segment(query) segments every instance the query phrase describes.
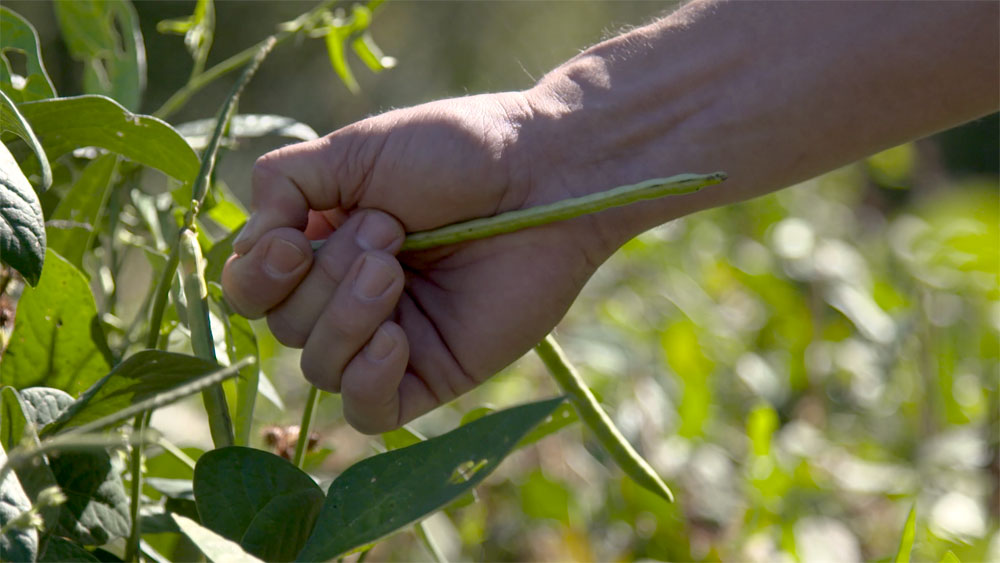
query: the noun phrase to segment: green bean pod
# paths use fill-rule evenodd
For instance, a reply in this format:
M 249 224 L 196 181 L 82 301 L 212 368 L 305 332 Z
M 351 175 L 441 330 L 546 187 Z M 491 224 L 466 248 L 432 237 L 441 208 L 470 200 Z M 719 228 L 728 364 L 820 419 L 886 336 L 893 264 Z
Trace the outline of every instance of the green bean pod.
M 205 263 L 196 234 L 190 229 L 185 229 L 181 235 L 179 247 L 180 266 L 182 277 L 182 285 L 187 303 L 187 318 L 191 334 L 191 341 L 194 352 L 199 357 L 216 362 L 217 360 L 211 327 L 207 297 L 207 287 L 204 276 Z M 213 442 L 217 448 L 235 444 L 234 431 L 226 399 L 220 383 L 210 387 L 202 392 Z
M 492 216 L 452 224 L 430 230 L 411 233 L 407 235 L 401 250 L 406 251 L 421 250 L 518 231 L 527 228 L 570 219 L 637 202 L 673 195 L 687 194 L 724 181 L 727 176 L 723 171 L 707 174 L 681 174 L 666 178 L 653 178 L 634 184 L 620 186 L 604 191 L 525 209 L 509 211 Z M 312 241 L 313 250 L 320 248 L 324 241 Z
M 598 402 L 579 374 L 568 361 L 552 335 L 548 335 L 534 349 L 552 376 L 566 393 L 586 426 L 595 434 L 601 444 L 624 472 L 641 486 L 669 501 L 673 502 L 673 494 L 667 486 L 648 463 L 632 447 L 620 432 Z

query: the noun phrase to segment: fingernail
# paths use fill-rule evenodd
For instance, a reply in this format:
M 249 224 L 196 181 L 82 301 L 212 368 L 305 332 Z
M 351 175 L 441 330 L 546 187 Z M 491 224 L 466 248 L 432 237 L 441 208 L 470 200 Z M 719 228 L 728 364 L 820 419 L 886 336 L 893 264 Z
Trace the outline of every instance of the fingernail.
M 288 241 L 279 238 L 275 238 L 270 241 L 268 249 L 264 259 L 264 268 L 274 277 L 283 277 L 295 270 L 304 261 L 305 256 L 301 250 L 295 245 Z
M 387 250 L 397 238 L 399 235 L 399 231 L 389 218 L 377 213 L 367 213 L 362 219 L 361 223 L 358 227 L 356 237 L 356 241 L 359 246 L 366 250 Z
M 364 299 L 370 300 L 378 297 L 385 293 L 393 281 L 392 270 L 389 265 L 382 260 L 369 255 L 365 255 L 359 272 L 355 280 L 353 288 L 356 295 Z
M 240 231 L 239 235 L 233 240 L 233 249 L 236 254 L 241 256 L 247 253 L 252 247 L 249 243 L 253 234 L 255 224 L 257 219 L 257 215 L 253 214 L 244 225 Z
M 363 351 L 366 359 L 373 362 L 378 362 L 388 357 L 395 347 L 396 343 L 392 335 L 389 334 L 387 330 L 380 326 Z

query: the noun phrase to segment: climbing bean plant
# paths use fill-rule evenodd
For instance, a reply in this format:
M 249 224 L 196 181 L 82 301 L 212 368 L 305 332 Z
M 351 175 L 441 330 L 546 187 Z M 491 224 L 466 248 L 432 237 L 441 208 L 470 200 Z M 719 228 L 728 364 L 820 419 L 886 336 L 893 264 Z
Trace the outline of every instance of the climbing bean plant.
M 311 388 L 289 455 L 250 447 L 258 393 L 275 399 L 272 384 L 261 371 L 255 327 L 228 309 L 218 278 L 247 213 L 215 173 L 222 147 L 240 138 L 279 134 L 305 140 L 316 137 L 310 127 L 281 116 L 239 114 L 239 98 L 270 52 L 295 37 L 323 38 L 335 72 L 352 93 L 360 90 L 345 58 L 351 53 L 376 73 L 393 64 L 376 46 L 369 31 L 379 1 L 340 5 L 328 1 L 277 27 L 273 35 L 206 69 L 216 19 L 212 0 L 199 0 L 191 17 L 158 23 L 159 32 L 181 34 L 194 64 L 188 82 L 151 115 L 140 114 L 146 63 L 136 12 L 127 0 L 75 0 L 52 4 L 69 53 L 84 64 L 82 96 L 60 97 L 46 73 L 35 28 L 19 14 L 1 6 L 0 83 L 3 144 L 0 148 L 0 248 L 3 313 L 15 320 L 2 334 L 0 366 L 0 510 L 3 559 L 32 561 L 163 560 L 169 556 L 186 557 L 178 538 L 209 560 L 330 560 L 368 549 L 381 538 L 410 526 L 436 557 L 440 553 L 420 520 L 455 502 L 468 502 L 473 489 L 509 454 L 580 419 L 626 474 L 667 503 L 673 494 L 618 430 L 550 336 L 537 351 L 565 394 L 498 411 L 472 413 L 457 428 L 427 440 L 406 428 L 382 436 L 383 451 L 348 466 L 333 482 L 322 486 L 303 469 L 318 392 Z M 409 235 L 403 250 L 423 249 L 524 229 L 644 199 L 687 193 L 725 180 L 724 173 L 653 179 L 590 196 Z M 215 449 L 204 453 L 179 448 L 149 425 L 154 410 L 200 393 Z M 231 73 L 239 75 L 214 118 L 174 125 L 168 119 L 204 86 Z M 128 320 L 120 287 L 125 281 L 124 254 L 140 250 L 153 273 L 138 313 Z M 153 169 L 169 178 L 166 192 L 147 189 Z M 13 52 L 26 59 L 24 70 L 11 64 Z M 169 463 L 181 470 L 161 471 Z

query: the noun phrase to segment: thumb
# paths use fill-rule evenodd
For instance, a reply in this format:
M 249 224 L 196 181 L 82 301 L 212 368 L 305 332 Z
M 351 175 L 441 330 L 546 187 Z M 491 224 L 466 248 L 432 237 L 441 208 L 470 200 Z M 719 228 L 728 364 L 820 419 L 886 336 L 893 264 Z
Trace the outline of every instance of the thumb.
M 376 160 L 379 135 L 366 128 L 358 128 L 357 124 L 337 131 L 319 139 L 287 146 L 265 154 L 256 161 L 252 175 L 251 217 L 233 244 L 234 251 L 238 256 L 248 253 L 263 234 L 276 228 L 287 227 L 305 231 L 311 210 L 347 209 L 354 206 Z

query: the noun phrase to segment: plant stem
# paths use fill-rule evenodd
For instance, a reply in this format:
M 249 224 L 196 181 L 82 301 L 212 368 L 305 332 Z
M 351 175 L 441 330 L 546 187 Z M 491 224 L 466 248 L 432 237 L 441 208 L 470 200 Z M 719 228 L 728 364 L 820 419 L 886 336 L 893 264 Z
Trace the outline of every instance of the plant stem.
M 309 439 L 310 426 L 312 421 L 314 408 L 319 399 L 319 389 L 313 386 L 310 386 L 304 410 L 299 428 L 299 432 L 294 454 L 293 462 L 296 467 L 302 468 Z
M 552 335 L 547 335 L 534 349 L 552 376 L 567 394 L 585 424 L 597 436 L 598 440 L 623 471 L 640 485 L 669 501 L 673 501 L 673 494 L 652 468 L 632 447 L 620 432 L 598 402 L 579 374 L 568 361 Z
M 242 66 L 251 60 L 268 41 L 273 40 L 275 45 L 283 43 L 303 29 L 306 24 L 317 14 L 334 4 L 336 0 L 325 0 L 308 12 L 296 19 L 294 25 L 267 38 L 222 61 L 203 72 L 192 76 L 186 85 L 172 95 L 153 115 L 161 119 L 166 119 L 182 107 L 197 92 L 218 78 Z
M 645 200 L 694 192 L 704 187 L 720 183 L 726 179 L 726 174 L 721 171 L 709 174 L 681 174 L 666 178 L 653 178 L 634 184 L 621 186 L 604 191 L 534 207 L 506 212 L 494 216 L 461 222 L 430 230 L 412 233 L 407 236 L 401 251 L 422 250 L 512 232 L 527 228 L 570 219 Z M 315 250 L 322 245 L 323 241 L 313 241 L 312 245 Z
M 141 444 L 132 445 L 130 469 L 131 475 L 130 498 L 130 515 L 132 526 L 127 540 L 124 558 L 125 561 L 138 561 L 137 557 L 139 542 L 141 538 L 141 522 L 139 516 L 142 483 L 143 479 L 142 470 L 142 449 Z M 142 439 L 151 419 L 151 410 L 136 416 L 133 425 L 133 432 Z

